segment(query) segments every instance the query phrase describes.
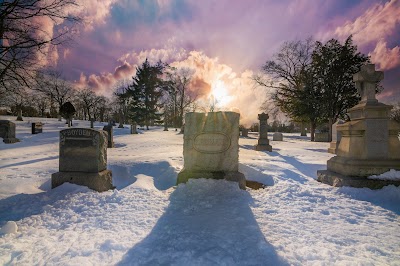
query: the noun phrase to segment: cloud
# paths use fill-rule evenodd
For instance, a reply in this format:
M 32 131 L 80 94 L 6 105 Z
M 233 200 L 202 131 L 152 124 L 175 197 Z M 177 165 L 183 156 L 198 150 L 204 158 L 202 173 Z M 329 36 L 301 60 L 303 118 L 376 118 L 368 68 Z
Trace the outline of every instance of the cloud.
M 82 72 L 79 79 L 75 84 L 79 88 L 86 87 L 90 87 L 98 93 L 106 95 L 112 95 L 112 89 L 121 80 L 130 79 L 136 72 L 136 67 L 142 63 L 147 57 L 152 65 L 162 58 L 173 67 L 191 69 L 193 74 L 192 79 L 189 85 L 189 91 L 197 95 L 200 105 L 206 108 L 209 103 L 211 94 L 216 92 L 212 90 L 221 85 L 226 91 L 226 95 L 221 96 L 217 105 L 217 110 L 224 110 L 239 109 L 241 113 L 241 123 L 248 126 L 257 121 L 257 115 L 260 111 L 260 107 L 265 100 L 266 94 L 262 89 L 254 89 L 254 84 L 251 79 L 253 71 L 247 70 L 238 74 L 229 66 L 220 62 L 218 58 L 212 58 L 200 51 L 189 51 L 178 49 L 152 49 L 139 52 L 133 52 L 124 55 L 119 58 L 120 65 L 116 67 L 112 73 L 102 73 L 98 75 L 92 74 L 86 77 Z
M 396 26 L 400 23 L 400 1 L 396 0 L 392 0 L 384 4 L 376 4 L 369 8 L 363 14 L 353 21 L 348 21 L 342 26 L 335 28 L 334 34 L 338 37 L 343 40 L 352 34 L 355 42 L 359 45 L 366 45 L 388 37 L 396 30 Z
M 387 48 L 387 44 L 384 40 L 380 40 L 377 44 L 373 52 L 370 53 L 372 63 L 375 63 L 379 65 L 379 69 L 382 70 L 388 70 L 396 67 L 400 65 L 400 47 L 398 46 L 394 47 L 393 49 Z

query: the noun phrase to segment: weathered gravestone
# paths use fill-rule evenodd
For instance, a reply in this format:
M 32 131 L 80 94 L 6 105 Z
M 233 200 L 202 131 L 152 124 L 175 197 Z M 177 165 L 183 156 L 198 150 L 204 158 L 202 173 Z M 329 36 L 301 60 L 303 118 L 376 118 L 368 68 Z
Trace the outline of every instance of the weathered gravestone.
M 34 134 L 42 133 L 43 131 L 43 123 L 41 122 L 33 122 L 31 125 L 31 133 Z
M 332 125 L 332 140 L 330 144 L 330 147 L 328 148 L 328 152 L 334 154 L 336 154 L 336 151 L 340 143 L 341 137 L 342 136 L 341 132 L 337 131 L 337 126 L 344 123 L 344 121 L 342 120 L 338 120 L 337 122 Z
M 3 142 L 7 144 L 9 144 L 19 142 L 19 140 L 20 139 L 16 138 L 16 124 L 8 120 L 0 120 L 0 137 L 3 138 Z
M 242 128 L 241 133 L 242 133 L 242 137 L 248 137 L 248 132 L 249 130 L 245 128 Z
M 86 128 L 71 128 L 60 131 L 60 140 L 59 147 L 60 151 L 59 162 L 59 172 L 52 174 L 52 189 L 66 182 L 86 186 L 99 192 L 108 190 L 113 188 L 112 181 L 112 175 L 111 171 L 106 169 L 107 165 L 107 132 L 101 130 L 97 130 Z
M 273 146 L 269 145 L 268 132 L 268 126 L 267 121 L 269 117 L 268 114 L 262 113 L 263 114 L 258 114 L 258 119 L 260 120 L 259 131 L 259 136 L 258 143 L 255 147 L 256 150 L 259 151 L 272 151 L 272 147 Z
M 379 188 L 392 183 L 399 185 L 399 181 L 387 181 L 367 179 L 368 176 L 381 174 L 391 169 L 400 170 L 400 142 L 398 136 L 400 129 L 400 125 L 394 121 L 389 119 L 389 114 L 392 107 L 379 102 L 375 97 L 375 87 L 377 83 L 383 79 L 383 72 L 376 71 L 373 64 L 362 66 L 360 72 L 353 75 L 353 79 L 361 96 L 361 100 L 359 104 L 348 110 L 350 121 L 337 126 L 337 131 L 343 134 L 336 152 L 336 156 L 327 161 L 327 170 L 318 171 L 318 181 L 335 186 L 345 186 Z
M 103 126 L 103 130 L 107 132 L 108 133 L 107 137 L 108 135 L 108 148 L 114 148 L 113 135 L 113 126 L 110 124 Z
M 329 142 L 329 133 L 327 132 L 315 132 L 315 136 L 314 141 L 317 142 Z
M 177 184 L 187 182 L 189 178 L 203 178 L 224 179 L 238 182 L 240 188 L 245 189 L 246 183 L 244 175 L 238 171 L 239 133 L 239 114 L 234 112 L 220 112 L 198 113 L 192 112 L 185 115 L 184 146 L 183 152 L 184 158 L 184 168 L 178 175 Z
M 130 133 L 133 134 L 138 134 L 137 129 L 137 124 L 131 124 Z
M 283 134 L 279 132 L 275 132 L 273 135 L 273 141 L 283 141 Z
M 300 126 L 301 128 L 301 136 L 307 136 L 305 125 L 304 121 L 303 123 L 302 121 Z

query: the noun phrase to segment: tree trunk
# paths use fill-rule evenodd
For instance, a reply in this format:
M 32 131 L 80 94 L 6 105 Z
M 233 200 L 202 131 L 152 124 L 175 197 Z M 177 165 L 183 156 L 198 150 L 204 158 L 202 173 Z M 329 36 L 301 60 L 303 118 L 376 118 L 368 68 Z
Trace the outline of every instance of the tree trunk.
M 311 122 L 310 125 L 310 129 L 311 141 L 314 141 L 315 140 L 315 136 L 316 122 Z
M 329 118 L 328 122 L 329 132 L 328 139 L 331 143 L 332 139 L 332 132 L 333 118 Z

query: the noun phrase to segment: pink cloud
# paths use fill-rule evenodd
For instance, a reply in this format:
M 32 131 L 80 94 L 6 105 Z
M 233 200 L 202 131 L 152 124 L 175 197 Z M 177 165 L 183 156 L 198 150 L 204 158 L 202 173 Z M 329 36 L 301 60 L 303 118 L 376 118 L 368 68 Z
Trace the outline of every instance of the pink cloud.
M 396 67 L 400 65 L 400 47 L 398 46 L 394 47 L 393 49 L 387 48 L 387 44 L 384 40 L 380 40 L 377 44 L 373 52 L 370 53 L 371 59 L 372 62 L 378 64 L 380 70 L 388 70 Z
M 352 34 L 355 42 L 359 45 L 366 45 L 388 37 L 395 31 L 396 27 L 400 21 L 400 1 L 396 0 L 392 0 L 385 4 L 375 4 L 363 14 L 353 21 L 348 21 L 342 26 L 336 28 L 334 34 L 343 40 Z

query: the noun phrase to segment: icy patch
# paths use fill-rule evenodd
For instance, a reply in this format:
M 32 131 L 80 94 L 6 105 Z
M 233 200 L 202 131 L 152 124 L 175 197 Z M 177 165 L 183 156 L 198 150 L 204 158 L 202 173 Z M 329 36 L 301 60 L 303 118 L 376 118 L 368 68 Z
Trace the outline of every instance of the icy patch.
M 17 232 L 18 231 L 18 227 L 16 223 L 13 221 L 8 221 L 0 230 L 0 234 L 13 234 Z
M 380 175 L 373 175 L 368 177 L 368 179 L 388 180 L 399 181 L 400 181 L 400 171 L 397 171 L 393 169 L 391 169 L 391 170 Z

